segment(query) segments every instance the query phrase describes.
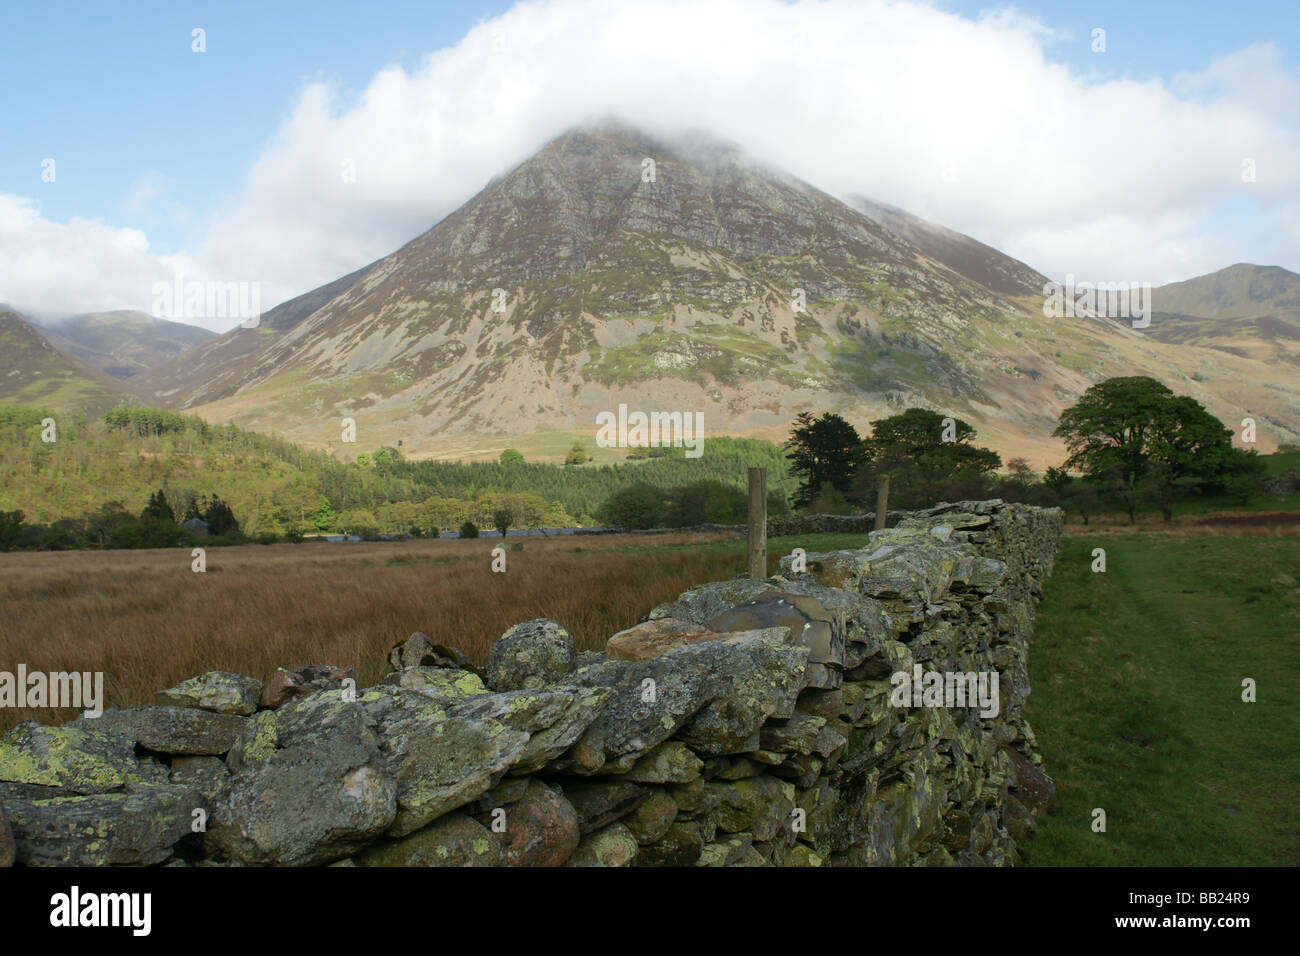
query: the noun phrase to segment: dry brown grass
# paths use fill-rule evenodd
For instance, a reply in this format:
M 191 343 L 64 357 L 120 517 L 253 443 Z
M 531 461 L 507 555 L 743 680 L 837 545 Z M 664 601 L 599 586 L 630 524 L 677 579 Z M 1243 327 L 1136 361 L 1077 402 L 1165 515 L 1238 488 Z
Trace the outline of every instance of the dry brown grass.
M 1292 511 L 1276 512 L 1237 512 L 1210 512 L 1177 516 L 1170 522 L 1164 522 L 1158 514 L 1139 514 L 1137 524 L 1130 524 L 1126 514 L 1106 514 L 1090 516 L 1089 524 L 1085 524 L 1075 515 L 1067 516 L 1065 534 L 1107 535 L 1141 533 L 1157 534 L 1181 538 L 1216 536 L 1247 536 L 1290 537 L 1300 535 L 1300 513 Z
M 209 670 L 228 670 L 267 679 L 277 667 L 317 663 L 355 667 L 362 687 L 383 680 L 389 648 L 418 630 L 465 651 L 476 663 L 484 663 L 491 644 L 511 625 L 531 618 L 553 617 L 571 631 L 579 649 L 602 648 L 609 635 L 644 618 L 650 608 L 695 584 L 731 577 L 743 569 L 744 556 L 688 548 L 619 553 L 610 549 L 719 540 L 726 535 L 685 535 L 525 538 L 523 552 L 509 552 L 507 573 L 492 573 L 490 551 L 501 539 L 289 544 L 208 549 L 206 574 L 191 572 L 189 551 L 166 550 L 0 554 L 0 670 L 14 672 L 20 661 L 31 671 L 104 671 L 106 707 L 151 703 L 153 692 Z M 75 711 L 0 709 L 0 732 L 23 720 L 64 721 Z

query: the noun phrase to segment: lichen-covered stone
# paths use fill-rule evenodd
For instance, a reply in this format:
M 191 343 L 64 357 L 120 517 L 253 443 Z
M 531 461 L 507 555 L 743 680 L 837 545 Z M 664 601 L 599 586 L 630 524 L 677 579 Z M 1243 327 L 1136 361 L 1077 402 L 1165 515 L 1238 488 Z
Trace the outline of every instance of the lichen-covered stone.
M 669 787 L 669 791 L 677 805 L 682 819 L 710 812 L 720 804 L 720 797 L 709 790 L 707 782 L 701 779 L 686 784 Z
M 1014 783 L 1017 798 L 1036 817 L 1044 814 L 1053 806 L 1056 790 L 1055 785 L 1039 763 L 1035 763 L 1014 747 L 1004 748 L 1013 765 Z
M 901 528 L 872 533 L 871 549 L 807 555 L 808 565 L 818 583 L 828 586 L 855 589 L 867 597 L 913 601 L 923 606 L 934 603 L 947 592 L 954 577 L 969 581 L 973 565 L 973 556 L 957 545 L 942 545 L 923 528 Z
M 449 813 L 426 827 L 400 839 L 383 841 L 372 845 L 354 857 L 355 865 L 365 867 L 388 866 L 417 867 L 488 867 L 502 865 L 502 854 L 498 837 L 476 821 L 461 813 Z
M 609 824 L 631 813 L 650 797 L 650 791 L 646 788 L 624 780 L 593 780 L 575 782 L 564 787 L 564 795 L 573 806 L 578 818 L 580 831 L 584 836 Z
M 442 716 L 444 712 L 438 702 L 418 692 L 382 686 L 368 689 L 355 700 L 336 689 L 324 688 L 291 700 L 275 711 L 262 711 L 246 721 L 244 729 L 226 757 L 226 764 L 233 771 L 266 759 L 279 749 L 337 736 L 350 737 L 378 747 L 380 719 L 406 709 L 431 710 Z
M 398 838 L 419 829 L 442 814 L 466 804 L 494 786 L 505 773 L 524 753 L 529 736 L 491 718 L 474 719 L 450 716 L 429 698 L 422 705 L 412 696 L 406 696 L 401 707 L 392 709 L 380 722 L 381 745 L 397 787 L 397 813 L 387 833 Z
M 796 702 L 796 709 L 801 712 L 813 716 L 819 716 L 829 719 L 839 716 L 844 708 L 844 699 L 842 687 L 829 690 L 810 687 L 804 689 L 800 694 Z
M 273 724 L 279 746 L 283 747 L 324 733 L 354 735 L 370 742 L 377 742 L 380 725 L 394 720 L 396 714 L 405 714 L 413 711 L 443 713 L 445 705 L 441 697 L 420 690 L 410 691 L 381 685 L 366 690 L 354 699 L 331 688 L 320 690 L 290 702 L 276 711 Z
M 744 752 L 758 748 L 757 741 L 751 741 L 768 718 L 788 718 L 793 712 L 799 693 L 805 685 L 807 648 L 802 646 L 777 646 L 762 640 L 746 640 L 727 646 L 728 656 L 713 668 L 713 699 L 685 724 L 678 736 L 700 754 L 717 755 Z
M 1004 796 L 1002 803 L 1002 815 L 1003 823 L 1012 839 L 1019 843 L 1032 839 L 1037 829 L 1037 824 L 1032 813 L 1014 794 L 1009 793 Z
M 475 718 L 489 717 L 528 735 L 527 745 L 511 766 L 510 774 L 521 775 L 535 772 L 563 753 L 595 722 L 612 690 L 607 688 L 573 687 L 561 687 L 551 689 L 511 691 L 468 698 L 451 709 L 452 716 Z
M 710 619 L 734 606 L 754 599 L 763 594 L 776 591 L 776 587 L 767 581 L 744 578 L 730 581 L 714 582 L 694 587 L 681 594 L 676 601 L 657 606 L 648 614 L 651 620 L 670 618 L 702 625 Z
M 526 794 L 531 780 L 527 775 L 520 777 L 508 777 L 466 805 L 465 812 L 472 814 L 481 814 L 496 808 L 505 807 L 518 801 Z
M 684 723 L 718 694 L 720 687 L 717 677 L 746 658 L 736 645 L 712 642 L 678 647 L 657 658 L 638 662 L 610 661 L 574 672 L 569 681 L 582 686 L 608 687 L 613 690 L 596 722 L 581 738 L 565 762 L 559 763 L 555 769 L 591 773 L 611 762 L 619 770 L 628 770 L 644 755 L 674 734 Z
M 748 854 L 753 845 L 754 839 L 753 834 L 742 833 L 729 836 L 722 841 L 706 843 L 695 865 L 705 867 L 722 867 L 735 865 Z
M 789 867 L 819 867 L 824 865 L 824 860 L 815 850 L 805 844 L 797 842 L 786 852 L 783 865 Z
M 871 806 L 869 828 L 871 837 L 867 860 L 876 865 L 893 865 L 902 863 L 928 839 L 942 836 L 941 828 L 944 794 L 939 793 L 927 775 L 913 771 L 910 780 L 901 780 L 881 789 Z
M 718 770 L 709 774 L 710 779 L 728 781 L 744 779 L 761 774 L 768 771 L 768 765 L 759 762 L 747 757 L 733 757 L 731 758 L 713 758 L 717 762 Z
M 644 660 L 656 657 L 675 647 L 709 638 L 713 633 L 699 624 L 669 618 L 663 618 L 646 621 L 616 633 L 606 643 L 605 654 L 612 659 L 631 660 Z
M 132 741 L 123 736 L 75 726 L 51 727 L 27 722 L 14 727 L 0 742 L 0 781 L 59 788 L 67 794 L 85 795 L 105 793 L 125 787 L 128 775 L 138 768 Z
M 357 688 L 355 670 L 350 667 L 337 667 L 329 665 L 306 665 L 291 670 L 280 667 L 264 687 L 259 706 L 268 709 L 276 709 L 293 699 L 328 689 L 341 690 L 348 686 Z
M 766 859 L 757 848 L 751 845 L 743 856 L 729 865 L 735 867 L 771 867 L 773 864 Z
M 493 690 L 502 691 L 540 688 L 550 684 L 561 682 L 574 666 L 574 641 L 568 631 L 557 622 L 549 619 L 536 619 L 510 627 L 492 646 L 487 667 L 487 681 Z
M 731 782 L 710 782 L 705 789 L 721 798 L 717 813 L 718 828 L 729 833 L 751 831 L 757 841 L 771 840 L 780 830 L 790 828 L 793 822 L 795 787 L 790 783 L 764 776 Z
M 553 867 L 562 865 L 575 850 L 581 839 L 578 816 L 574 808 L 565 797 L 535 778 L 531 778 L 523 797 L 503 808 L 504 813 L 498 817 L 505 825 L 500 835 L 503 862 L 508 866 Z M 494 814 L 490 811 L 479 819 L 486 825 L 492 825 Z
M 15 840 L 17 864 L 32 866 L 100 866 L 117 865 L 150 866 L 170 858 L 174 845 L 191 833 L 195 809 L 205 809 L 208 803 L 192 788 L 164 785 L 127 792 L 26 801 L 7 800 L 6 806 Z
M 642 846 L 638 859 L 638 866 L 692 866 L 699 860 L 704 846 L 704 840 L 697 821 L 686 821 L 672 824 L 662 839 L 650 845 Z
M 705 626 L 715 632 L 748 631 L 777 627 L 787 627 L 789 636 L 786 643 L 809 647 L 809 663 L 824 664 L 835 669 L 842 668 L 844 660 L 844 622 L 812 596 L 785 591 L 770 591 L 755 599 L 733 607 L 710 619 Z
M 259 763 L 248 765 L 231 776 L 215 801 L 205 841 L 208 847 L 230 860 L 248 864 L 313 865 L 341 858 L 360 849 L 387 829 L 398 812 L 398 786 L 376 747 L 358 738 L 340 734 L 310 740 L 279 749 Z
M 212 756 L 182 756 L 172 759 L 169 777 L 171 783 L 191 787 L 202 794 L 209 800 L 214 800 L 229 776 L 229 771 L 224 761 Z
M 417 690 L 426 696 L 437 698 L 448 704 L 462 701 L 488 692 L 479 674 L 470 670 L 418 665 L 388 675 L 385 684 L 407 689 Z
M 137 769 L 128 775 L 126 787 L 128 791 L 144 787 L 155 786 L 172 783 L 168 764 L 158 757 L 153 755 L 145 755 L 140 757 Z
M 664 837 L 670 827 L 675 821 L 678 810 L 676 802 L 666 789 L 659 787 L 648 788 L 649 796 L 635 811 L 622 818 L 622 822 L 627 826 L 639 844 L 645 845 L 657 842 Z
M 615 822 L 583 837 L 577 848 L 566 862 L 565 866 L 590 867 L 625 867 L 635 864 L 639 849 L 638 843 L 630 829 L 622 823 Z
M 976 854 L 981 855 L 989 851 L 992 846 L 997 834 L 997 814 L 990 811 L 981 814 L 972 829 L 970 834 L 969 847 Z
M 421 667 L 445 668 L 470 672 L 474 669 L 467 656 L 458 648 L 436 643 L 424 633 L 416 631 L 407 640 L 394 646 L 389 655 L 389 662 L 394 671 L 399 671 Z
M 677 741 L 667 741 L 643 757 L 628 771 L 623 775 L 626 780 L 642 783 L 685 783 L 698 778 L 705 764 L 685 744 Z
M 767 750 L 805 755 L 816 753 L 824 757 L 830 756 L 846 744 L 846 740 L 826 718 L 802 713 L 795 713 L 785 720 L 769 722 L 763 726 L 760 737 L 763 749 Z
M 222 755 L 229 751 L 245 730 L 247 719 L 238 715 L 219 713 L 187 707 L 145 706 L 118 711 L 106 710 L 100 720 L 106 730 L 126 736 L 141 747 L 160 753 L 194 755 Z
M 224 714 L 247 716 L 255 712 L 264 687 L 262 682 L 254 678 L 230 672 L 212 671 L 186 681 L 155 694 L 156 702 L 162 706 L 199 709 Z

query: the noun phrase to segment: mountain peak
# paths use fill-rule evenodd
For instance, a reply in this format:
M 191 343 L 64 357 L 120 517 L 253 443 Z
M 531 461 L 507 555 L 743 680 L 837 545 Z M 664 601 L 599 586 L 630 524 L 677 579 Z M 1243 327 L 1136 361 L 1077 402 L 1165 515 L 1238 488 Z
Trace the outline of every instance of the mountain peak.
M 1300 275 L 1278 266 L 1261 266 L 1249 263 L 1237 263 L 1216 272 L 1161 286 L 1153 290 L 1153 301 L 1158 312 L 1207 318 L 1252 318 L 1266 316 L 1300 316 Z
M 268 313 L 259 329 L 229 334 L 142 377 L 161 401 L 253 428 L 269 428 L 318 446 L 337 439 L 337 418 L 352 417 L 371 443 L 397 443 L 412 457 L 438 456 L 448 437 L 581 430 L 622 402 L 638 408 L 700 411 L 714 433 L 772 434 L 803 409 L 836 409 L 858 424 L 912 406 L 947 410 L 988 429 L 1001 449 L 1021 453 L 1051 431 L 1062 402 L 1113 369 L 1120 374 L 1151 371 L 1149 339 L 1128 330 L 1043 321 L 1043 275 L 975 240 L 880 203 L 856 199 L 856 208 L 706 132 L 663 134 L 603 116 L 557 135 L 420 236 L 366 269 L 299 298 L 281 322 Z

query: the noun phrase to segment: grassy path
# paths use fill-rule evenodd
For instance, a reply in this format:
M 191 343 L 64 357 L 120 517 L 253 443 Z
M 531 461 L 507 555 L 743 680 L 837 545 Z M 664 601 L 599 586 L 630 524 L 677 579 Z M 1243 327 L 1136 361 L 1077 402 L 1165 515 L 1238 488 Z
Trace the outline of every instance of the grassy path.
M 1034 686 L 1026 708 L 1047 768 L 1058 784 L 1058 804 L 1026 851 L 1026 862 L 1035 865 L 1300 865 L 1300 587 L 1300 537 L 1175 537 L 1153 534 L 1068 537 L 1041 607 L 1029 667 Z M 1106 548 L 1106 573 L 1091 572 L 1093 547 Z M 1257 681 L 1257 703 L 1242 702 L 1242 679 Z M 1107 832 L 1091 831 L 1092 810 L 1106 809 Z

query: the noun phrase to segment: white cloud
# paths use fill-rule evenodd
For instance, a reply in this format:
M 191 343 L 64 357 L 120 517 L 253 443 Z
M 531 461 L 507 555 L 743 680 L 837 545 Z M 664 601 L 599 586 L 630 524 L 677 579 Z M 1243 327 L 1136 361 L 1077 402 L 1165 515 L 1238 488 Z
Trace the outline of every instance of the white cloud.
M 185 267 L 185 258 L 151 254 L 145 233 L 137 229 L 115 227 L 96 221 L 75 218 L 64 224 L 42 218 L 36 201 L 0 192 L 0 300 L 44 320 L 60 318 L 77 312 L 150 307 L 145 294 L 155 282 L 170 281 L 172 267 Z
M 224 281 L 261 281 L 265 306 L 300 293 L 386 254 L 425 230 L 548 139 L 588 117 L 613 114 L 661 133 L 707 128 L 836 195 L 865 194 L 974 235 L 1050 274 L 1165 282 L 1259 256 L 1295 268 L 1300 261 L 1300 236 L 1286 214 L 1300 198 L 1300 136 L 1293 104 L 1297 83 L 1268 43 L 1225 56 L 1167 82 L 1084 78 L 1044 58 L 1063 34 L 1012 9 L 971 20 L 921 4 L 834 0 L 788 3 L 767 0 L 552 0 L 522 4 L 472 30 L 455 46 L 429 54 L 414 71 L 386 67 L 355 97 L 319 83 L 308 84 L 249 172 L 241 195 L 212 219 L 203 241 L 189 252 L 190 275 Z M 28 302 L 77 301 L 76 309 L 106 308 L 147 290 L 152 258 L 139 234 L 91 223 L 54 224 L 0 216 L 0 275 L 21 275 Z M 1224 234 L 1211 221 L 1217 209 L 1243 199 L 1258 204 L 1254 224 Z M 13 250 L 49 243 L 53 251 L 32 275 L 14 272 Z M 1257 182 L 1241 182 L 1242 159 L 1257 162 Z M 355 182 L 344 182 L 344 162 L 355 168 Z M 69 262 L 84 281 L 68 283 Z

